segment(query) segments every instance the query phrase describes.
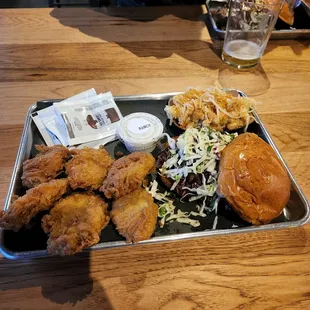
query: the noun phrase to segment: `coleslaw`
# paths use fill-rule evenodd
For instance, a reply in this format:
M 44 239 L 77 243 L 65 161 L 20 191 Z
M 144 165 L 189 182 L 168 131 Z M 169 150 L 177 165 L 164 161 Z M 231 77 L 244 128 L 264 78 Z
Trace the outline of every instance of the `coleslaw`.
M 176 143 L 170 143 L 170 148 L 166 151 L 165 158 L 159 170 L 162 176 L 173 181 L 171 189 L 182 195 L 181 202 L 186 196 L 190 202 L 204 198 L 203 204 L 208 197 L 213 197 L 217 189 L 218 167 L 221 151 L 239 134 L 235 133 L 223 133 L 214 130 L 208 127 L 204 127 L 200 129 L 194 128 L 189 128 L 181 135 L 177 139 Z

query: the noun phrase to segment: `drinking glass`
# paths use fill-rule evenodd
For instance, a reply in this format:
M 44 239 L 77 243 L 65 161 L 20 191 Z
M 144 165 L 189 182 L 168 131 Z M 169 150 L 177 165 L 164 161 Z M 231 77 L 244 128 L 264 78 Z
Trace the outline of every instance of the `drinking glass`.
M 223 49 L 222 52 L 222 60 L 227 63 L 238 68 L 247 68 L 255 66 L 260 60 L 267 44 L 270 36 L 278 17 L 284 1 L 285 0 L 230 0 L 230 6 Z

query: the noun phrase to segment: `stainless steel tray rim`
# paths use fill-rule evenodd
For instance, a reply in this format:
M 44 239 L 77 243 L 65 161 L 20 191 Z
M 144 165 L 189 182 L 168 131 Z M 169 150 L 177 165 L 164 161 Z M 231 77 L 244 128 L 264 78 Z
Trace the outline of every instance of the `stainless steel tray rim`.
M 83 252 L 88 252 L 88 251 L 104 249 L 113 248 L 117 248 L 126 246 L 137 246 L 141 245 L 157 243 L 161 243 L 181 241 L 206 237 L 212 237 L 221 236 L 244 233 L 274 230 L 276 228 L 280 229 L 291 228 L 300 226 L 300 221 L 291 221 L 289 227 L 284 223 L 280 223 L 261 225 L 230 229 L 208 230 L 200 232 L 195 232 L 187 233 L 176 235 L 171 235 L 154 237 L 148 240 L 141 241 L 135 244 L 129 243 L 124 242 L 126 241 L 116 241 L 108 242 L 101 244 L 97 244 L 91 247 L 84 250 Z M 20 259 L 25 259 L 40 258 L 48 256 L 57 256 L 55 255 L 48 255 L 47 250 L 40 250 L 21 252 L 14 252 L 4 249 L 0 247 L 0 253 L 5 257 L 9 259 L 15 260 Z M 306 223 L 309 219 L 309 214 L 307 220 L 305 217 Z
M 28 126 L 30 125 L 31 120 L 29 116 L 33 108 L 36 104 L 30 106 L 27 112 L 26 119 L 25 117 L 25 122 L 20 141 L 21 141 L 17 152 L 16 159 L 12 173 L 12 175 L 8 191 L 6 198 L 4 207 L 4 211 L 6 211 L 10 205 L 12 193 L 14 186 L 15 181 L 17 176 L 17 172 L 19 168 L 19 160 L 21 157 L 22 152 L 26 142 L 25 143 L 26 139 L 25 139 Z

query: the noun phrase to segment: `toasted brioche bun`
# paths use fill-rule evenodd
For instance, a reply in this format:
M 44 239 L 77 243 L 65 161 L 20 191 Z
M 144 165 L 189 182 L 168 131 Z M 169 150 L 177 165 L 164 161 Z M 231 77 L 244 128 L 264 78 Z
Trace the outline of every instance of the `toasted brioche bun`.
M 253 133 L 246 133 L 240 135 L 225 148 L 222 153 L 220 162 L 218 183 L 220 192 L 239 215 L 245 220 L 256 225 L 267 223 L 279 216 L 289 199 L 290 195 L 290 179 L 284 167 L 270 145 Z

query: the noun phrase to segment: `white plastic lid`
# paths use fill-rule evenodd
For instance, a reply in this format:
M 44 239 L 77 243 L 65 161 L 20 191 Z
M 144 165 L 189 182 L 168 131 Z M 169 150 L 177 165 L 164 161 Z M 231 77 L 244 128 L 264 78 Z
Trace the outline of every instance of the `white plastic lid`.
M 160 119 L 153 115 L 152 114 L 139 112 L 140 113 L 133 113 L 129 115 L 124 117 L 120 122 L 118 127 L 117 132 L 119 138 L 122 142 L 136 146 L 142 146 L 148 144 L 156 143 L 158 139 L 159 139 L 163 132 L 163 125 L 160 120 Z

